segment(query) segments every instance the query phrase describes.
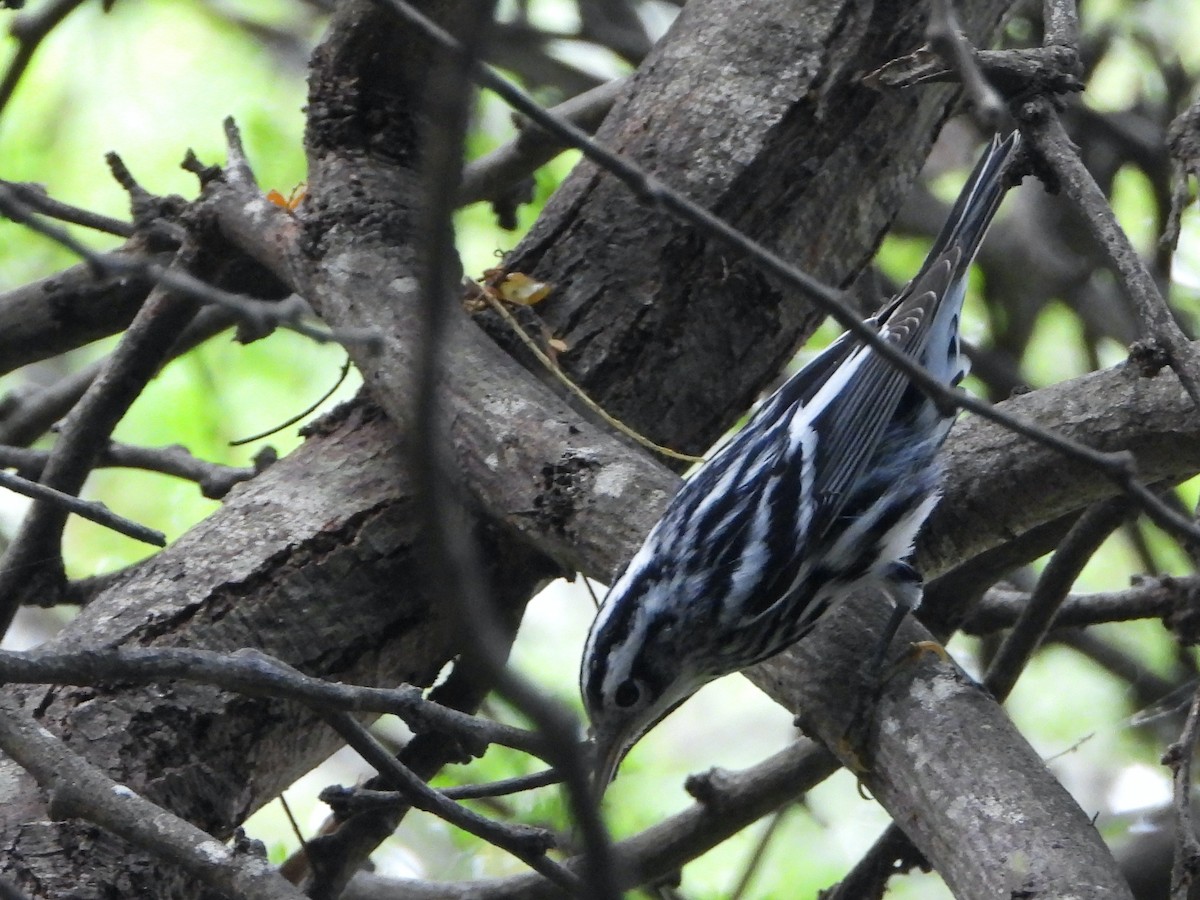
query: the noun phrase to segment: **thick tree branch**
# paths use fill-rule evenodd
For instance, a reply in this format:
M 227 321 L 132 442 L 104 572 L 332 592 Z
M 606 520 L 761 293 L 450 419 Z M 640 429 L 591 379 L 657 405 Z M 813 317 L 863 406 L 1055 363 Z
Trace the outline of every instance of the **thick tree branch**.
M 265 859 L 238 854 L 200 829 L 144 799 L 124 785 L 119 784 L 69 750 L 8 697 L 0 702 L 0 751 L 30 772 L 50 795 L 50 814 L 57 819 L 83 819 L 96 823 L 175 864 L 209 886 L 227 894 L 252 900 L 299 900 L 303 895 L 272 869 Z
M 108 267 L 109 274 L 98 276 L 90 266 L 80 265 L 0 295 L 0 372 L 7 373 L 23 365 L 45 359 L 114 333 L 127 326 L 149 293 L 151 283 L 128 274 L 123 262 Z M 149 257 L 158 266 L 168 265 L 173 253 L 161 252 Z M 127 258 L 139 257 L 143 251 L 133 247 L 111 252 Z
M 902 658 L 875 703 L 866 744 L 858 753 L 869 769 L 859 778 L 936 869 L 956 898 L 991 898 L 1029 892 L 1049 897 L 1070 897 L 1084 883 L 1096 898 L 1127 898 L 1132 895 L 1090 818 L 1084 814 L 995 702 L 952 664 Z M 820 620 L 812 633 L 786 652 L 747 673 L 769 695 L 802 717 L 805 729 L 816 733 L 827 746 L 837 747 L 844 762 L 855 760 L 843 740 L 863 685 L 862 648 L 880 640 L 884 619 L 879 595 L 858 595 Z M 901 648 L 932 637 L 914 622 L 906 622 L 893 645 Z M 971 764 L 965 767 L 959 754 L 945 752 L 948 746 L 971 747 Z

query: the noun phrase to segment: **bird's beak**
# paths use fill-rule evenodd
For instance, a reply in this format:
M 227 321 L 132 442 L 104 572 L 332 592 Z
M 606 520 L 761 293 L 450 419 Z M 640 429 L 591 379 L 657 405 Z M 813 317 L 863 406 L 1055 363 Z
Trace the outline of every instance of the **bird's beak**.
M 593 792 L 597 802 L 602 798 L 604 793 L 616 775 L 617 770 L 629 747 L 629 743 L 624 738 L 623 734 L 597 736 L 594 748 Z

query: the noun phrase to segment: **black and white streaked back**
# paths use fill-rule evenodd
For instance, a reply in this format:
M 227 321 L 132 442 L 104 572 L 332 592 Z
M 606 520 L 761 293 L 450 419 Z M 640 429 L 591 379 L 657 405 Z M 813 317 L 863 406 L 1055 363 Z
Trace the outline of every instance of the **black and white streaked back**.
M 622 754 L 640 735 L 707 681 L 766 659 L 802 637 L 833 602 L 853 590 L 873 587 L 911 606 L 920 600 L 920 580 L 907 561 L 920 527 L 937 503 L 941 483 L 937 455 L 955 417 L 930 400 L 902 371 L 847 332 L 767 398 L 738 434 L 694 472 L 611 588 L 586 642 L 580 687 L 610 774 Z M 865 324 L 944 384 L 957 385 L 968 371 L 958 334 L 969 266 L 1005 192 L 1006 166 L 1020 145 L 1018 135 L 995 141 L 972 175 L 917 277 Z

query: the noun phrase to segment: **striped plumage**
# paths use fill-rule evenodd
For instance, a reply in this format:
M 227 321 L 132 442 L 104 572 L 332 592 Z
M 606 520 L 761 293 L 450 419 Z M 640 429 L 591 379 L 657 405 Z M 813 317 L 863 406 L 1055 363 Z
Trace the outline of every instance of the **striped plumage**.
M 907 563 L 917 532 L 937 502 L 941 478 L 936 455 L 954 421 L 901 373 L 847 332 L 790 379 L 756 411 L 741 431 L 698 469 L 685 484 L 611 588 L 587 639 L 580 682 L 598 748 L 598 784 L 603 790 L 629 746 L 707 681 L 764 660 L 804 636 L 832 603 L 853 590 L 871 586 L 911 609 L 920 600 L 921 579 Z M 1017 133 L 1002 141 L 997 136 L 970 178 L 918 275 L 867 324 L 947 385 L 957 385 L 968 371 L 957 334 L 969 267 L 1005 191 L 1006 167 L 1020 143 Z

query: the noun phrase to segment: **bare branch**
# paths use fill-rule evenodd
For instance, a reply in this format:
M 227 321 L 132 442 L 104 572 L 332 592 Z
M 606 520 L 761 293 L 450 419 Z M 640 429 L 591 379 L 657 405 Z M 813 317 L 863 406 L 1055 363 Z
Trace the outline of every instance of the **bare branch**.
M 1196 407 L 1200 408 L 1200 357 L 1182 332 L 1144 264 L 1117 221 L 1103 193 L 1081 161 L 1061 122 L 1058 113 L 1047 100 L 1039 98 L 1025 103 L 1021 111 L 1022 128 L 1029 134 L 1038 153 L 1079 209 L 1092 235 L 1136 310 L 1143 329 L 1143 341 L 1151 348 L 1162 348 Z
M 23 14 L 11 24 L 10 31 L 18 42 L 18 47 L 0 83 L 0 115 L 4 111 L 12 97 L 20 80 L 41 43 L 57 25 L 61 23 L 70 13 L 83 4 L 84 0 L 54 0 L 54 2 L 40 6 L 37 11 Z
M 504 825 L 485 818 L 441 795 L 404 766 L 348 713 L 327 713 L 324 718 L 365 760 L 408 796 L 413 806 L 436 815 L 448 822 L 507 851 L 556 884 L 577 894 L 582 886 L 573 874 L 545 856 L 546 851 L 553 846 L 553 839 L 546 831 L 519 825 Z
M 75 496 L 7 472 L 0 471 L 0 486 L 19 494 L 57 507 L 68 513 L 72 513 L 139 541 L 159 547 L 166 546 L 166 536 L 160 532 L 113 513 L 103 503 L 83 500 Z
M 329 805 L 337 818 L 344 820 L 361 811 L 379 809 L 395 811 L 403 811 L 413 805 L 408 794 L 401 791 L 383 791 L 360 787 L 348 788 L 338 786 L 326 788 L 318 798 Z M 492 798 L 511 795 L 543 787 L 560 784 L 562 779 L 552 768 L 530 775 L 518 776 L 494 782 L 478 784 L 468 784 L 438 789 L 441 796 L 455 801 Z
M 1006 107 L 999 95 L 987 80 L 976 61 L 972 47 L 962 34 L 950 0 L 934 0 L 926 34 L 932 49 L 955 70 L 974 106 L 974 114 L 987 131 L 994 131 L 1000 128 Z
M 264 859 L 240 855 L 200 829 L 109 778 L 67 748 L 10 698 L 0 698 L 0 750 L 31 773 L 51 794 L 52 815 L 58 818 L 81 818 L 97 824 L 179 866 L 206 885 L 225 894 L 255 900 L 298 900 L 304 896 L 274 871 Z
M 20 201 L 34 211 L 59 220 L 126 238 L 132 237 L 136 227 L 131 223 L 116 219 L 58 201 L 50 197 L 40 185 L 18 184 L 0 178 L 0 186 L 8 190 Z
M 46 359 L 118 332 L 129 324 L 151 289 L 150 282 L 129 275 L 120 263 L 110 266 L 106 258 L 104 266 L 113 273 L 98 278 L 90 265 L 78 265 L 46 278 L 31 282 L 0 295 L 0 372 L 8 373 L 24 365 Z M 126 256 L 143 252 L 131 243 L 105 256 Z M 168 265 L 174 252 L 158 252 L 152 256 L 156 264 Z
M 1068 591 L 1083 568 L 1100 546 L 1128 515 L 1129 507 L 1126 498 L 1120 497 L 1100 504 L 1084 513 L 1061 543 L 1039 578 L 1030 600 L 991 664 L 984 681 L 985 686 L 1000 703 L 1004 702 L 1030 658 L 1049 630 Z
M 1176 846 L 1171 878 L 1171 900 L 1187 900 L 1190 887 L 1200 869 L 1200 844 L 1192 819 L 1192 765 L 1200 732 L 1200 688 L 1194 694 L 1182 735 L 1177 742 L 1172 744 L 1162 761 L 1172 769 L 1174 790 L 1173 806 L 1176 820 L 1175 829 Z
M 1062 628 L 1084 627 L 1097 624 L 1189 614 L 1193 620 L 1200 609 L 1200 581 L 1195 577 L 1180 578 L 1163 577 L 1141 579 L 1132 587 L 1124 591 L 1070 595 L 1066 597 L 1054 618 L 1054 626 Z M 980 636 L 1013 626 L 1031 597 L 1028 593 L 1002 588 L 995 588 L 988 591 L 972 610 L 962 626 L 963 633 Z
M 60 650 L 0 651 L 0 682 L 91 685 L 119 682 L 146 684 L 178 678 L 251 695 L 288 699 L 319 709 L 396 715 L 418 733 L 432 729 L 456 736 L 471 755 L 479 755 L 493 742 L 540 756 L 543 743 L 532 733 L 478 718 L 424 700 L 420 689 L 410 686 L 388 689 L 339 684 L 306 676 L 281 661 L 255 650 L 244 650 L 231 654 L 199 649 L 161 648 L 64 651 Z
M 494 200 L 509 190 L 515 183 L 528 176 L 566 149 L 568 145 L 534 125 L 526 124 L 514 140 L 467 165 L 464 170 L 457 197 L 457 204 L 464 205 L 485 200 Z M 549 111 L 587 132 L 594 131 L 612 106 L 616 98 L 625 87 L 625 79 L 616 79 L 578 95 L 553 108 Z

